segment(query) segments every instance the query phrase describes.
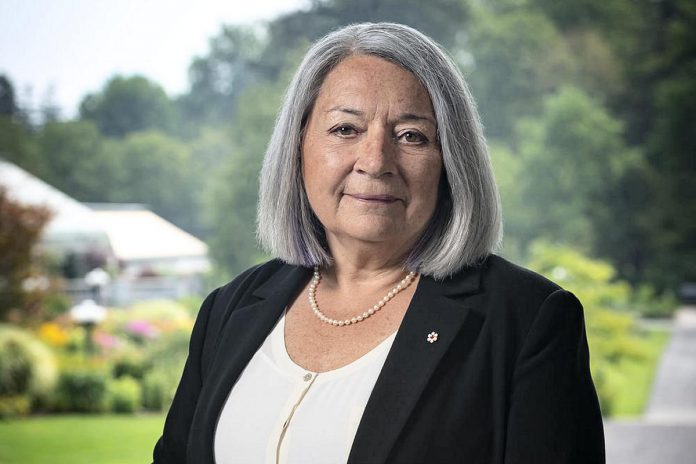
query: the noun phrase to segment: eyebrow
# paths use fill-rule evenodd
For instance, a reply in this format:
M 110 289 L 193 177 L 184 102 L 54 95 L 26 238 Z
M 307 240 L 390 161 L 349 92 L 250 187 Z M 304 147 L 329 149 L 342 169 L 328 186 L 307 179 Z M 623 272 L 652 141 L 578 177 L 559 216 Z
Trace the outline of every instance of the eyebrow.
M 430 122 L 433 126 L 437 126 L 435 122 L 431 117 L 417 114 L 413 113 L 402 113 L 397 117 L 396 121 L 423 121 Z M 336 106 L 326 111 L 326 113 L 335 112 L 341 112 L 346 113 L 357 116 L 364 116 L 364 112 L 350 107 L 340 106 Z

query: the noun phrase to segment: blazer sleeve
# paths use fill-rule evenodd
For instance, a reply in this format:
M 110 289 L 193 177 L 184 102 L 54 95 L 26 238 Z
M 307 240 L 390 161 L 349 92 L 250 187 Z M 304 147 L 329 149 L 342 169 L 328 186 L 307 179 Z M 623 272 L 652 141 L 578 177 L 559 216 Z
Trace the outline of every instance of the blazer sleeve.
M 508 422 L 505 457 L 505 464 L 526 464 L 543 463 L 566 464 L 586 464 L 605 463 L 603 424 L 600 409 L 589 366 L 589 352 L 586 336 L 582 305 L 572 293 L 559 289 L 550 294 L 543 303 L 524 341 L 514 370 Z
M 187 443 L 189 434 L 189 429 L 202 385 L 201 359 L 211 310 L 217 293 L 219 289 L 212 292 L 204 301 L 198 314 L 190 339 L 188 356 L 184 368 L 183 373 L 165 421 L 163 432 L 156 444 L 153 453 L 153 464 L 184 464 L 186 460 Z

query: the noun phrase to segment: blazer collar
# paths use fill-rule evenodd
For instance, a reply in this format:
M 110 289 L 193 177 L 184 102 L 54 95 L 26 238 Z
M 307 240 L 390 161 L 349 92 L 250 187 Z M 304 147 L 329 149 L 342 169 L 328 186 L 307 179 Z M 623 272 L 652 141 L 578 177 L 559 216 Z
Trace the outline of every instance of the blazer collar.
M 481 266 L 467 267 L 452 277 L 439 282 L 425 276 L 421 278 L 365 409 L 347 463 L 385 462 L 412 410 L 440 360 L 457 334 L 465 325 L 470 309 L 460 297 L 480 292 Z M 232 388 L 248 363 L 271 331 L 284 309 L 309 280 L 312 269 L 284 264 L 252 293 L 259 301 L 237 308 L 226 308 L 227 315 L 209 370 L 208 380 L 203 385 L 198 406 L 192 420 L 188 454 L 190 462 L 214 462 L 213 445 L 219 415 Z M 427 341 L 427 334 L 437 332 L 437 340 L 434 344 Z
M 468 318 L 472 307 L 466 296 L 480 292 L 481 283 L 481 266 L 467 267 L 456 275 L 443 281 L 435 281 L 428 277 L 422 277 L 403 320 L 366 406 L 349 455 L 348 464 L 386 462 L 391 451 L 414 408 L 440 361 L 459 332 L 469 333 L 468 339 L 474 340 L 481 325 L 481 318 Z M 432 343 L 427 340 L 432 331 L 438 335 L 436 341 Z

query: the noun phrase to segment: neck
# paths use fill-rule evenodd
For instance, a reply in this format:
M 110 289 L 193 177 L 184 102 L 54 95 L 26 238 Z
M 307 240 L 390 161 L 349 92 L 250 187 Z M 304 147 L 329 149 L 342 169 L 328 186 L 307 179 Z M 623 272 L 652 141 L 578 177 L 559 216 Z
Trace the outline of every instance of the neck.
M 336 285 L 340 288 L 352 287 L 356 285 L 363 286 L 385 287 L 390 286 L 402 279 L 408 271 L 405 265 L 410 249 L 397 249 L 381 243 L 349 243 L 331 236 L 328 241 L 333 260 L 332 266 L 322 270 L 322 275 L 326 278 L 327 284 L 332 286 Z

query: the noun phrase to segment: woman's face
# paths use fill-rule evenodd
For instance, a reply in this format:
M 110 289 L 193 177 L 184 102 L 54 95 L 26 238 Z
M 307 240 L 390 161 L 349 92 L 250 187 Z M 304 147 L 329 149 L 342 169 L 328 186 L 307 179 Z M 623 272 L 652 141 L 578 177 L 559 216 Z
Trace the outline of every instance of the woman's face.
M 325 228 L 330 245 L 333 239 L 378 243 L 407 252 L 424 230 L 436 207 L 439 180 L 442 172 L 442 159 L 437 140 L 436 122 L 429 95 L 414 75 L 400 67 L 377 57 L 356 55 L 345 59 L 328 74 L 320 90 L 306 126 L 302 143 L 303 181 L 311 207 Z

